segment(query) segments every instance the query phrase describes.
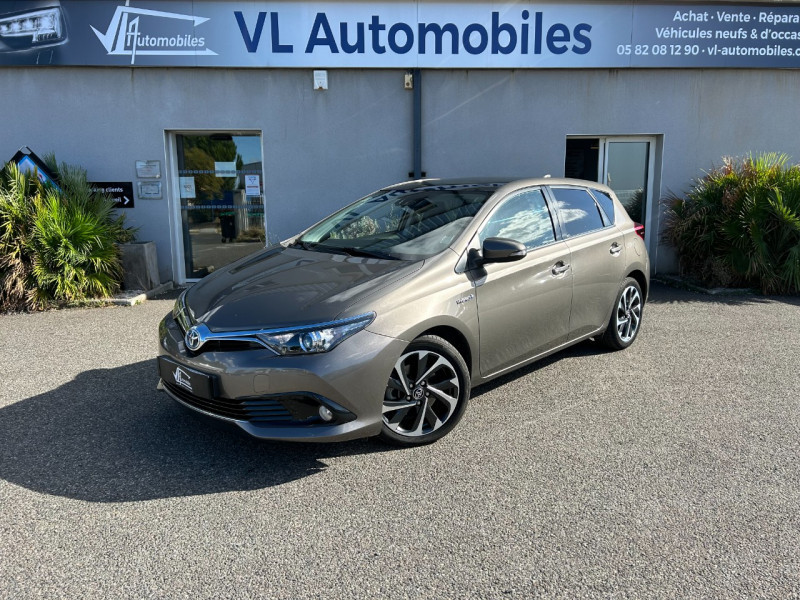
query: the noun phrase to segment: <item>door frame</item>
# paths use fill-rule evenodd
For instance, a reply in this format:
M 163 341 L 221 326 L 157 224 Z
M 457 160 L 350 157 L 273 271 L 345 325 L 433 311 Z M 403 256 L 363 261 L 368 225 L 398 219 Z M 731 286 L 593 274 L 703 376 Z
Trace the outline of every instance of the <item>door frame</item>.
M 655 171 L 656 165 L 656 156 L 658 148 L 659 136 L 655 135 L 633 135 L 567 135 L 565 139 L 595 139 L 599 141 L 598 160 L 597 170 L 600 179 L 599 183 L 607 185 L 607 178 L 608 156 L 607 145 L 611 142 L 645 142 L 649 143 L 647 166 L 646 195 L 647 199 L 645 224 L 645 244 L 652 256 L 655 256 L 654 249 L 650 246 L 653 239 L 653 231 L 658 231 L 660 205 L 654 198 L 656 175 Z
M 265 235 L 268 240 L 268 225 L 266 184 L 264 176 L 264 135 L 262 129 L 237 129 L 221 127 L 223 128 L 183 129 L 175 129 L 165 130 L 166 170 L 167 180 L 164 184 L 169 204 L 169 220 L 173 278 L 176 283 L 180 285 L 197 282 L 199 279 L 186 277 L 185 257 L 181 211 L 177 148 L 177 135 L 198 135 L 227 134 L 235 136 L 258 135 L 261 155 L 262 183 L 264 190 L 262 201 L 264 208 L 264 225 Z

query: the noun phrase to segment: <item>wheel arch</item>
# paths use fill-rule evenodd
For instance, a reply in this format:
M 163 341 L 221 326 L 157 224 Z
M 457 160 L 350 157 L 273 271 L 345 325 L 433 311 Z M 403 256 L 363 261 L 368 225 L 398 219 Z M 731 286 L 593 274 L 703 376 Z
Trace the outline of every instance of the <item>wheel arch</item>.
M 421 333 L 417 337 L 428 335 L 435 335 L 445 340 L 457 349 L 466 363 L 470 377 L 472 377 L 473 371 L 473 353 L 467 338 L 456 328 L 444 325 L 441 325 L 427 329 Z
M 647 279 L 645 275 L 641 270 L 636 269 L 627 274 L 627 277 L 630 277 L 636 280 L 639 285 L 643 296 L 646 300 L 648 297 L 648 286 Z

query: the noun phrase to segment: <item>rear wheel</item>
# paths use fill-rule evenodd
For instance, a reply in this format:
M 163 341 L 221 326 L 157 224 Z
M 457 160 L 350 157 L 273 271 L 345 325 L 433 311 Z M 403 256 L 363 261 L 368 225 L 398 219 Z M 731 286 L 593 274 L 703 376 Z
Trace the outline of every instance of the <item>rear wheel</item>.
M 622 285 L 617 297 L 613 311 L 607 328 L 602 339 L 603 344 L 612 349 L 619 350 L 626 348 L 632 344 L 636 337 L 640 328 L 644 304 L 641 288 L 636 280 L 632 278 L 626 278 Z
M 470 393 L 470 384 L 468 370 L 464 360 L 455 348 L 445 340 L 437 336 L 428 335 L 420 337 L 411 343 L 397 361 L 389 377 L 383 401 L 383 426 L 380 438 L 397 445 L 410 446 L 430 443 L 446 435 L 457 423 L 464 413 Z

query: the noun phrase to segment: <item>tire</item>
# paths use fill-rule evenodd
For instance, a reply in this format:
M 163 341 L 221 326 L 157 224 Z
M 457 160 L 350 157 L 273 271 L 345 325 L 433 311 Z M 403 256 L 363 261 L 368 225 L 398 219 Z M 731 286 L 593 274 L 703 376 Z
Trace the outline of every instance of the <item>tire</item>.
M 628 277 L 623 282 L 615 301 L 614 307 L 606 330 L 602 337 L 601 342 L 607 347 L 614 350 L 621 350 L 626 348 L 634 342 L 640 329 L 644 306 L 644 302 L 640 286 L 635 279 Z
M 438 336 L 426 335 L 416 339 L 409 345 L 397 361 L 388 379 L 383 402 L 383 427 L 380 436 L 384 441 L 401 446 L 414 446 L 432 443 L 451 431 L 464 414 L 470 393 L 470 376 L 464 359 L 452 345 Z

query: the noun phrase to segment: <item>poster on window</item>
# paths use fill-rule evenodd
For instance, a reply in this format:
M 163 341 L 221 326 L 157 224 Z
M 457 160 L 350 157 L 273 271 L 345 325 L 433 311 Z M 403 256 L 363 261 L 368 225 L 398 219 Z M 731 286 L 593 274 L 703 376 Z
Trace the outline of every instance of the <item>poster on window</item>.
M 246 196 L 260 196 L 260 175 L 245 175 Z
M 181 199 L 192 199 L 196 198 L 195 180 L 194 177 L 187 177 L 183 176 L 179 178 L 180 194 Z

